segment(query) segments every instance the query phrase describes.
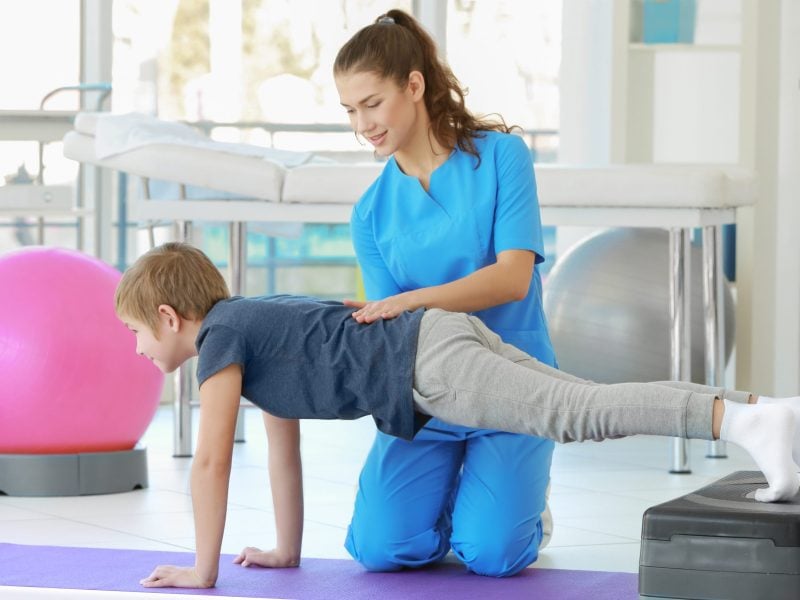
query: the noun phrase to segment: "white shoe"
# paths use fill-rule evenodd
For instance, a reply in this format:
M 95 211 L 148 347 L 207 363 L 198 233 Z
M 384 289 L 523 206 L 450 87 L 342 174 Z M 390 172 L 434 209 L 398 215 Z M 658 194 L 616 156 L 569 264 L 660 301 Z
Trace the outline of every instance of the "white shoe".
M 554 524 L 552 514 L 549 505 L 550 482 L 548 484 L 545 495 L 546 502 L 544 511 L 540 515 L 542 526 L 542 537 L 539 544 L 539 550 L 543 550 L 550 542 L 553 534 Z

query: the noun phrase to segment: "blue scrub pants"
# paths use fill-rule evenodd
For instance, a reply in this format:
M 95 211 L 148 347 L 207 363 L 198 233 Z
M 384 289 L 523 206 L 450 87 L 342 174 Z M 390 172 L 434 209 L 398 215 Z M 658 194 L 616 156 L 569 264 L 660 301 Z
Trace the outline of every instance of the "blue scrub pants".
M 536 560 L 542 535 L 541 514 L 544 508 L 554 442 L 546 439 L 489 430 L 471 430 L 432 419 L 411 442 L 378 432 L 361 474 L 354 512 L 345 543 L 347 551 L 367 569 L 373 571 L 394 571 L 406 567 L 418 567 L 440 560 L 451 550 L 474 573 L 498 577 L 514 575 Z

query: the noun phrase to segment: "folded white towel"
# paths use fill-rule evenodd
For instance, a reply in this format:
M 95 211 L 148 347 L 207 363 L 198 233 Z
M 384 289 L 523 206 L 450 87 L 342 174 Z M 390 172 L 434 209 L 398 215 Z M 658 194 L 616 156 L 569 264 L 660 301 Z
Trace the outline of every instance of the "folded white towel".
M 287 168 L 292 168 L 310 161 L 315 157 L 311 152 L 297 152 L 263 147 L 250 144 L 239 144 L 213 141 L 190 126 L 182 123 L 167 121 L 139 113 L 130 113 L 121 115 L 103 114 L 97 117 L 95 133 L 95 156 L 100 160 L 138 148 L 153 144 L 166 144 L 205 148 L 232 154 L 259 157 Z

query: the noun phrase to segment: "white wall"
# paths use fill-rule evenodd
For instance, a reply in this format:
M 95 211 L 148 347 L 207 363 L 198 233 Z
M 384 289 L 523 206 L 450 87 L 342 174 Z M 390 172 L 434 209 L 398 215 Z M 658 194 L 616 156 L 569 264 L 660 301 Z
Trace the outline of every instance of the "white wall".
M 654 160 L 700 162 L 705 157 L 721 162 L 736 160 L 759 171 L 761 196 L 756 208 L 740 211 L 737 256 L 737 385 L 764 393 L 793 394 L 800 393 L 800 3 L 796 0 L 742 0 L 743 14 L 756 14 L 758 19 L 745 18 L 746 60 L 754 60 L 755 82 L 737 90 L 735 83 L 740 76 L 728 55 L 718 57 L 712 52 L 699 60 L 719 60 L 719 69 L 697 71 L 676 55 L 659 64 L 654 88 L 662 100 L 655 101 Z M 630 126 L 630 107 L 624 107 L 622 126 L 613 131 L 614 111 L 620 109 L 619 95 L 614 101 L 612 48 L 624 34 L 614 20 L 629 0 L 563 0 L 563 58 L 561 76 L 561 122 L 560 161 L 565 163 L 604 164 L 621 155 L 613 137 L 626 134 L 618 130 Z M 696 90 L 703 101 L 692 102 L 691 94 L 670 100 L 670 87 L 678 80 L 684 92 Z M 741 132 L 725 131 L 726 124 L 745 127 Z M 721 29 L 730 28 L 726 15 L 720 22 Z M 568 244 L 584 232 L 568 235 Z M 718 1 L 716 8 L 728 8 Z
M 560 89 L 559 162 L 581 164 L 606 164 L 611 161 L 610 150 L 612 41 L 612 0 L 564 0 L 562 16 L 562 59 L 559 77 Z
M 777 223 L 775 239 L 776 257 L 774 311 L 777 316 L 773 336 L 775 350 L 774 371 L 774 393 L 796 395 L 800 390 L 800 230 L 800 137 L 800 3 L 795 0 L 783 0 L 780 19 L 781 25 L 779 71 L 778 113 L 779 117 L 778 126 L 777 194 L 776 203 Z
M 562 56 L 559 77 L 560 87 L 559 162 L 569 164 L 607 164 L 611 162 L 612 58 L 613 0 L 564 0 L 562 16 Z M 573 245 L 594 232 L 595 228 L 575 227 L 559 227 L 556 236 L 556 252 L 559 257 Z
M 739 161 L 739 56 L 737 52 L 707 52 L 695 54 L 683 53 L 665 53 L 655 57 L 654 100 L 653 162 L 724 163 L 735 163 Z

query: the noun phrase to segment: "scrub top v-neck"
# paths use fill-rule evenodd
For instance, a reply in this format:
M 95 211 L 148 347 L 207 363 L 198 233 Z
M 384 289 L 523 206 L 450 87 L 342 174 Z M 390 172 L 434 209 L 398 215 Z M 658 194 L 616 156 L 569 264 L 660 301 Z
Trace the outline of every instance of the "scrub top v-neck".
M 419 180 L 403 173 L 393 157 L 388 161 L 381 174 L 355 205 L 351 219 L 351 234 L 362 271 L 367 299 L 379 299 L 405 291 L 447 283 L 466 276 L 494 262 L 500 252 L 514 249 L 535 251 L 537 264 L 544 256 L 537 192 L 529 149 L 518 136 L 488 131 L 474 141 L 482 160 L 458 148 L 431 174 L 428 191 L 424 189 Z M 522 300 L 479 311 L 474 313 L 507 342 L 516 345 L 545 363 L 554 364 L 553 351 L 547 332 L 541 298 L 541 281 L 537 267 L 532 278 L 528 295 Z

